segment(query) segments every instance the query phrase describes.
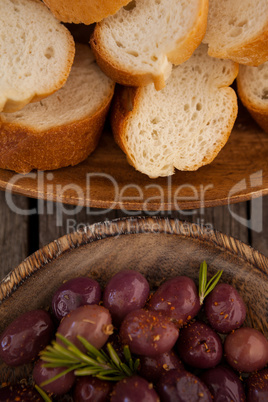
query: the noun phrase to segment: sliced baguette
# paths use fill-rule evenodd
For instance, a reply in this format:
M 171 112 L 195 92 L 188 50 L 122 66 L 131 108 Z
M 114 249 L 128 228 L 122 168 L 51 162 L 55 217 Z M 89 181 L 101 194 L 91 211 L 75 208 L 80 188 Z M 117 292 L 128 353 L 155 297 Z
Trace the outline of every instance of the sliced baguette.
M 60 88 L 65 82 L 69 74 L 73 61 L 75 49 L 73 38 L 68 30 L 56 20 L 56 19 L 43 3 L 38 0 L 1 0 L 0 27 L 0 111 L 9 112 L 13 112 L 21 109 L 27 104 L 32 101 L 37 101 L 51 94 Z
M 152 85 L 143 88 L 119 87 L 115 94 L 112 113 L 111 113 L 113 133 L 116 141 L 126 154 L 129 162 L 139 171 L 153 178 L 174 174 L 174 169 L 193 171 L 213 161 L 228 139 L 237 115 L 237 98 L 234 90 L 229 87 L 238 73 L 238 65 L 230 61 L 212 58 L 207 55 L 207 49 L 206 45 L 201 45 L 187 62 L 174 68 L 165 88 L 161 91 L 156 91 Z
M 209 7 L 207 30 L 204 41 L 209 47 L 208 52 L 210 56 L 230 59 L 241 64 L 256 66 L 260 65 L 268 60 L 268 0 L 245 0 L 241 1 L 227 0 L 210 0 Z
M 242 102 L 247 109 L 260 126 L 268 133 L 268 62 L 267 62 L 257 67 L 245 66 L 240 66 L 239 73 L 237 79 L 237 87 L 239 96 Z
M 96 25 L 91 41 L 91 45 L 97 61 L 102 70 L 115 81 L 123 85 L 138 86 L 144 86 L 154 82 L 156 90 L 162 89 L 171 72 L 172 64 L 179 65 L 188 59 L 201 42 L 205 33 L 208 9 L 208 0 L 134 0 L 127 6 L 122 8 L 113 16 L 107 18 Z
M 123 6 L 127 4 L 131 0 L 62 0 L 44 0 L 44 2 L 50 9 L 56 18 L 63 22 L 70 23 L 75 23 L 77 24 L 82 23 L 88 25 L 93 23 L 98 22 L 107 17 L 114 14 Z
M 43 170 L 55 169 L 70 165 L 75 165 L 84 160 L 95 148 L 99 139 L 114 91 L 114 83 L 104 75 L 96 64 L 92 53 L 87 45 L 77 45 L 75 60 L 69 77 L 66 83 L 59 91 L 39 102 L 30 104 L 20 111 L 15 113 L 0 113 L 0 167 L 22 173 L 27 173 L 34 169 Z

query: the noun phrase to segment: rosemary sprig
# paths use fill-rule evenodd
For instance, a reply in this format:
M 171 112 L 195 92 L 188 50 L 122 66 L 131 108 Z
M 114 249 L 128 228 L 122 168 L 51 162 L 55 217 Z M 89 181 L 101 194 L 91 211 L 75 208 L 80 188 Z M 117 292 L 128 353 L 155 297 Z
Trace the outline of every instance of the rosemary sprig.
M 205 261 L 203 261 L 200 266 L 199 277 L 199 293 L 200 305 L 202 305 L 205 298 L 215 287 L 217 284 L 223 272 L 222 270 L 217 272 L 209 281 L 207 284 L 207 265 Z
M 59 333 L 56 334 L 58 339 L 62 341 L 65 347 L 61 345 L 56 341 L 52 341 L 52 345 L 47 346 L 40 354 L 41 358 L 44 362 L 44 367 L 64 367 L 67 369 L 54 377 L 45 381 L 41 385 L 41 387 L 49 384 L 70 371 L 74 371 L 75 376 L 83 376 L 90 375 L 104 380 L 117 381 L 133 375 L 136 373 L 140 363 L 138 358 L 134 363 L 128 345 L 124 346 L 124 356 L 127 363 L 122 362 L 112 345 L 108 342 L 107 347 L 108 355 L 102 350 L 97 349 L 84 338 L 78 335 L 77 337 L 86 350 L 86 354 L 78 349 L 75 345 Z

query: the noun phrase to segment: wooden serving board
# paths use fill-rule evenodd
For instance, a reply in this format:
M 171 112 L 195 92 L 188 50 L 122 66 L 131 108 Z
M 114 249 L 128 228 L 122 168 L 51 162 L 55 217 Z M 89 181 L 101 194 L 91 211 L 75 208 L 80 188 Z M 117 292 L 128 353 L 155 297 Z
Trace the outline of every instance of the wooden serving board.
M 10 171 L 0 169 L 0 189 L 35 198 L 62 202 L 68 204 L 86 206 L 105 209 L 121 209 L 131 211 L 168 211 L 193 209 L 223 205 L 244 201 L 257 197 L 268 194 L 268 134 L 264 133 L 251 118 L 247 112 L 242 109 L 228 142 L 212 164 L 201 168 L 195 172 L 185 172 L 177 171 L 174 175 L 167 178 L 150 179 L 145 175 L 140 173 L 127 163 L 125 155 L 115 143 L 109 129 L 104 132 L 97 150 L 85 161 L 77 166 L 65 168 L 49 172 L 33 172 L 27 175 L 16 175 Z

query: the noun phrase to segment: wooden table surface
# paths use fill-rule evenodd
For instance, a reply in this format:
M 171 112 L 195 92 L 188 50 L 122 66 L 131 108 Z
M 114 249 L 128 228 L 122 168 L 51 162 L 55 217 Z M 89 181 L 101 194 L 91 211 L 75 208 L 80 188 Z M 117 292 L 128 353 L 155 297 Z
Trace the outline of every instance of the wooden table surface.
M 0 281 L 11 270 L 37 249 L 58 238 L 77 229 L 81 229 L 85 225 L 138 213 L 118 210 L 105 211 L 95 209 L 91 210 L 80 207 L 69 206 L 62 204 L 50 202 L 40 202 L 23 196 L 12 195 L 12 202 L 6 198 L 6 193 L 0 191 L 0 250 L 1 254 L 0 265 Z M 246 202 L 225 206 L 189 211 L 181 211 L 158 213 L 157 216 L 171 217 L 198 223 L 202 225 L 208 225 L 212 228 L 234 237 L 250 245 L 268 257 L 268 196 Z M 34 213 L 28 216 L 24 213 L 29 210 L 35 211 L 38 208 L 40 214 Z

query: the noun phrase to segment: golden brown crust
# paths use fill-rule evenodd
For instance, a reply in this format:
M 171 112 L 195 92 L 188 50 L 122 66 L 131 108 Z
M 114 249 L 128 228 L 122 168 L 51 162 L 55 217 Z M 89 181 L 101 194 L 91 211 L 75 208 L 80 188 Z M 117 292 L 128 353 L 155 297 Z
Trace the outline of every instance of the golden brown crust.
M 263 130 L 267 133 L 268 133 L 268 107 L 262 107 L 255 104 L 252 101 L 247 95 L 244 90 L 243 80 L 242 80 L 240 75 L 238 75 L 237 80 L 237 88 L 239 97 L 241 101 L 255 120 Z
M 116 142 L 122 150 L 127 156 L 129 163 L 134 166 L 134 160 L 132 160 L 125 139 L 126 127 L 128 120 L 134 113 L 138 106 L 138 103 L 140 88 L 136 87 L 126 87 L 117 85 L 115 91 L 111 108 L 111 125 L 114 138 Z
M 200 0 L 199 10 L 200 10 L 193 28 L 188 34 L 188 35 L 177 43 L 177 47 L 173 51 L 168 53 L 168 60 L 173 64 L 178 65 L 182 63 L 190 58 L 194 51 L 199 45 L 202 41 L 205 35 L 207 26 L 207 22 L 208 10 L 209 5 L 207 0 Z
M 161 90 L 165 85 L 165 80 L 164 73 L 157 75 L 151 73 L 135 72 L 123 67 L 116 59 L 111 59 L 111 56 L 107 50 L 103 47 L 101 39 L 101 25 L 97 23 L 90 41 L 91 48 L 98 64 L 104 73 L 116 82 L 122 85 L 141 87 L 154 83 L 156 89 Z M 200 10 L 193 28 L 185 37 L 176 43 L 176 48 L 168 53 L 167 56 L 168 60 L 172 63 L 178 65 L 186 61 L 202 41 L 206 31 L 208 10 L 208 0 L 200 0 Z
M 226 50 L 222 51 L 213 49 L 209 47 L 208 54 L 213 57 L 228 59 L 232 60 L 240 64 L 254 66 L 258 66 L 264 63 L 268 60 L 268 26 L 262 33 L 258 35 L 254 38 L 243 45 Z
M 12 170 L 24 174 L 29 172 L 34 169 L 41 170 L 52 170 L 71 165 L 73 166 L 86 159 L 88 155 L 94 151 L 98 143 L 109 108 L 113 94 L 112 92 L 110 97 L 103 103 L 95 114 L 88 116 L 81 120 L 41 132 L 16 124 L 8 123 L 0 121 L 0 168 Z
M 107 17 L 114 14 L 123 6 L 128 4 L 130 0 L 63 0 L 43 0 L 44 2 L 54 15 L 58 19 L 63 22 L 70 23 L 75 23 L 77 24 L 82 23 L 88 25 L 93 23 L 98 22 Z

